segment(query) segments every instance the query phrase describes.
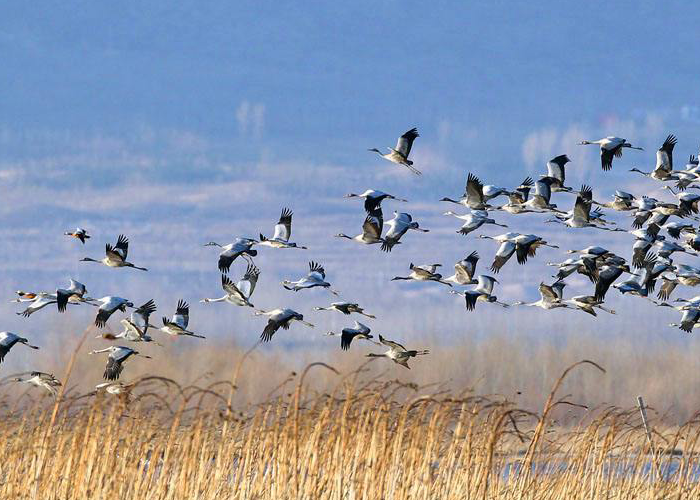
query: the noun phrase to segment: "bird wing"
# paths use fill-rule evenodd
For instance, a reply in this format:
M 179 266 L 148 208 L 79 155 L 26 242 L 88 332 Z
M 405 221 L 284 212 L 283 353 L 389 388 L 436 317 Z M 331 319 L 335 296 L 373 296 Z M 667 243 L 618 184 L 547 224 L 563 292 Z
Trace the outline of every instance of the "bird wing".
M 381 238 L 382 227 L 380 223 L 381 222 L 376 216 L 372 215 L 368 215 L 365 220 L 362 227 L 363 229 L 363 235 L 373 239 L 377 239 Z
M 679 282 L 673 281 L 662 277 L 662 285 L 657 295 L 658 298 L 662 300 L 668 300 L 671 294 Z
M 623 270 L 617 267 L 607 267 L 600 272 L 598 280 L 595 287 L 594 296 L 596 300 L 603 301 L 608 290 L 613 282 L 622 274 Z
M 621 148 L 613 149 L 611 150 L 605 149 L 601 147 L 600 151 L 601 155 L 601 166 L 604 171 L 609 171 L 612 167 L 612 161 L 615 156 L 621 156 Z
M 419 135 L 416 127 L 404 133 L 398 140 L 395 149 L 405 157 L 403 158 L 408 158 L 414 141 Z
M 381 334 L 380 333 L 379 338 L 380 343 L 381 343 L 393 349 L 404 351 L 406 351 L 405 347 L 398 343 L 387 339 L 381 336 Z
M 293 212 L 288 208 L 284 208 L 282 212 L 278 222 L 275 226 L 274 232 L 273 239 L 279 240 L 287 242 L 291 236 L 291 228 L 292 218 Z
M 557 302 L 559 299 L 557 295 L 551 286 L 540 282 L 539 288 L 539 292 L 543 301 L 546 302 Z
M 490 296 L 492 293 L 494 285 L 496 281 L 493 277 L 488 276 L 484 275 L 479 275 L 477 287 L 474 290 L 474 291 L 483 293 Z
M 557 179 L 563 186 L 565 179 L 565 173 L 564 166 L 556 162 L 559 157 L 558 157 L 548 162 L 547 163 L 548 176 Z
M 249 263 L 246 272 L 241 280 L 236 285 L 239 290 L 244 294 L 246 298 L 250 298 L 256 286 L 260 273 L 259 268 L 252 263 Z
M 669 134 L 662 145 L 657 152 L 656 157 L 656 163 L 655 170 L 663 170 L 668 173 L 672 171 L 673 165 L 673 157 L 672 159 L 673 150 L 677 142 L 676 138 L 673 134 Z
M 592 190 L 588 185 L 583 185 L 581 189 L 579 194 L 576 199 L 573 212 L 574 217 L 585 221 L 589 223 L 590 217 L 590 212 L 592 197 Z
M 103 376 L 103 378 L 107 380 L 117 380 L 119 377 L 123 369 L 121 362 L 115 359 L 110 355 L 108 358 L 107 364 Z
M 139 337 L 142 338 L 144 334 L 143 330 L 140 328 L 135 324 L 129 320 L 127 319 L 123 319 L 119 322 L 125 329 L 133 334 L 135 334 Z
M 547 204 L 549 204 L 551 197 L 551 181 L 549 177 L 544 177 L 535 182 L 535 191 L 536 195 L 544 199 Z
M 516 244 L 512 241 L 509 240 L 502 242 L 498 249 L 491 267 L 491 270 L 496 273 L 498 273 L 502 267 L 510 258 L 516 250 Z
M 469 201 L 478 204 L 483 204 L 483 185 L 479 178 L 469 172 L 465 189 L 465 193 Z
M 313 261 L 309 261 L 309 272 L 308 276 L 316 278 L 320 277 L 321 281 L 325 280 L 325 270 L 322 265 Z
M 153 299 L 151 299 L 134 310 L 131 315 L 132 321 L 137 324 L 134 320 L 136 317 L 143 319 L 147 323 L 150 316 L 156 309 L 156 305 Z
M 244 302 L 245 302 L 246 298 L 245 294 L 238 288 L 237 284 L 234 284 L 227 275 L 221 274 L 221 281 L 223 290 L 228 294 L 235 297 Z
M 281 326 L 280 322 L 274 319 L 270 318 L 261 335 L 260 339 L 264 342 L 269 342 L 272 338 L 272 337 L 279 328 Z
M 118 238 L 116 246 L 114 251 L 119 253 L 119 254 L 123 260 L 126 260 L 128 253 L 129 241 L 122 233 Z
M 171 322 L 178 326 L 184 330 L 186 330 L 188 325 L 189 319 L 189 305 L 184 300 L 180 299 L 177 306 L 175 315 L 172 318 Z

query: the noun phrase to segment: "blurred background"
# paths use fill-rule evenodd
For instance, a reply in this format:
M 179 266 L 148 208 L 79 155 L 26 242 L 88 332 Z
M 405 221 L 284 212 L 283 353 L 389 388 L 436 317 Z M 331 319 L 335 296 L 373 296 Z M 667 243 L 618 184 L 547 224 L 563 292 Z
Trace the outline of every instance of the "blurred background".
M 279 281 L 304 276 L 309 259 L 321 262 L 343 299 L 357 301 L 379 319 L 365 321 L 376 332 L 416 348 L 431 348 L 433 355 L 413 361 L 412 371 L 376 360 L 370 369 L 409 381 L 439 382 L 520 397 L 524 405 L 537 405 L 566 363 L 590 357 L 608 369 L 608 375 L 584 374 L 571 379 L 579 401 L 632 404 L 638 392 L 647 395 L 648 403 L 688 417 L 697 406 L 700 354 L 697 339 L 667 325 L 679 315 L 612 289 L 606 301 L 618 314 L 591 317 L 575 310 L 503 309 L 484 303 L 468 314 L 462 301 L 437 284 L 389 282 L 390 277 L 407 274 L 409 264 L 443 263 L 446 276 L 454 263 L 476 249 L 481 254 L 478 271 L 487 273 L 497 246 L 475 235 L 506 232 L 489 226 L 466 237 L 456 234 L 460 221 L 441 214 L 452 207 L 436 200 L 461 195 L 468 171 L 487 183 L 513 188 L 527 176 L 539 177 L 551 156 L 568 153 L 567 185 L 591 184 L 597 200 L 608 201 L 616 188 L 671 200 L 658 183 L 628 172 L 629 168 L 653 169 L 654 153 L 669 133 L 677 134 L 676 163 L 681 166 L 700 146 L 697 7 L 683 2 L 540 2 L 533 4 L 390 1 L 276 3 L 258 2 L 153 2 L 112 4 L 64 1 L 35 4 L 15 3 L 0 6 L 0 292 L 0 329 L 20 333 L 43 347 L 38 353 L 16 348 L 0 368 L 0 374 L 36 369 L 61 373 L 71 350 L 96 313 L 90 306 L 70 307 L 64 316 L 49 307 L 26 319 L 14 314 L 22 306 L 9 303 L 15 290 L 53 290 L 72 277 L 86 284 L 91 296 L 119 295 L 139 304 L 154 297 L 160 315 L 171 315 L 179 298 L 191 302 L 191 329 L 207 336 L 207 340 L 161 338 L 167 347 L 144 346 L 157 359 L 130 361 L 124 377 L 156 372 L 187 382 L 202 376 L 228 378 L 240 353 L 255 344 L 265 323 L 246 308 L 198 302 L 221 294 L 216 249 L 201 245 L 212 240 L 225 244 L 240 236 L 270 235 L 283 206 L 294 210 L 293 240 L 310 248 L 305 251 L 261 248 L 256 263 L 263 270 L 252 302 L 260 308 L 293 307 L 317 326 L 313 331 L 297 324 L 257 349 L 246 366 L 248 393 L 253 400 L 309 361 L 325 360 L 350 370 L 375 346 L 359 343 L 340 355 L 337 338 L 321 335 L 351 325 L 354 318 L 311 309 L 335 300 L 326 290 L 288 292 Z M 502 301 L 537 300 L 539 281 L 552 282 L 553 269 L 545 264 L 566 259 L 565 249 L 599 245 L 630 258 L 632 235 L 543 224 L 543 215 L 494 215 L 511 230 L 539 234 L 562 250 L 542 249 L 524 267 L 510 261 L 501 271 L 496 292 Z M 395 208 L 411 213 L 430 234 L 409 233 L 390 254 L 332 237 L 337 233 L 359 234 L 364 217 L 361 202 L 343 199 L 343 194 L 377 188 L 410 201 L 383 204 L 387 220 Z M 415 125 L 420 133 L 412 153 L 421 178 L 366 151 L 394 145 L 398 136 Z M 623 136 L 646 152 L 627 151 L 608 174 L 601 171 L 597 147 L 576 146 L 580 140 L 607 136 Z M 149 273 L 78 262 L 84 256 L 99 258 L 121 232 L 130 238 L 130 261 L 149 268 Z M 87 388 L 100 381 L 104 361 L 79 355 L 77 383 Z M 587 278 L 571 276 L 568 296 L 592 293 Z M 93 236 L 84 247 L 62 232 L 84 226 Z M 565 210 L 572 208 L 575 196 L 558 192 L 552 200 Z M 628 214 L 610 213 L 609 218 L 629 229 Z M 106 346 L 95 331 L 84 350 Z M 246 267 L 236 260 L 230 274 L 236 280 Z M 115 314 L 109 327 L 116 332 L 120 317 Z M 675 296 L 697 295 L 681 287 Z

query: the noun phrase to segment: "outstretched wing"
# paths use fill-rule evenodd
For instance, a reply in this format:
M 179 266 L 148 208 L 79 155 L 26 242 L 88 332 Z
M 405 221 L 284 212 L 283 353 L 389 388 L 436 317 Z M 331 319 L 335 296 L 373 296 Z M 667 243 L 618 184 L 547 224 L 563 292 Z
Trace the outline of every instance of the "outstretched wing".
M 469 200 L 479 201 L 479 203 L 483 203 L 483 185 L 479 178 L 469 172 L 465 189 L 465 193 Z
M 574 217 L 581 219 L 589 223 L 590 214 L 590 210 L 592 201 L 592 189 L 588 185 L 583 185 L 581 189 L 579 194 L 576 199 L 574 209 Z
M 269 342 L 272 338 L 272 337 L 279 328 L 281 324 L 273 319 L 269 319 L 268 322 L 261 335 L 261 341 L 265 342 Z
M 325 280 L 325 270 L 322 265 L 316 262 L 310 260 L 309 265 L 309 275 L 318 274 L 316 275 L 320 276 L 321 280 Z
M 365 220 L 362 227 L 363 231 L 363 234 L 373 239 L 377 239 L 381 238 L 381 234 L 382 228 L 380 222 L 376 216 L 372 215 L 368 215 Z
M 282 212 L 278 222 L 275 227 L 274 232 L 273 239 L 279 240 L 287 242 L 291 236 L 291 228 L 292 218 L 293 212 L 288 208 L 284 208 Z
M 259 268 L 252 263 L 249 263 L 246 272 L 241 280 L 236 285 L 239 290 L 244 294 L 246 298 L 250 298 L 256 286 L 260 273 Z
M 171 322 L 175 324 L 184 330 L 186 330 L 188 325 L 189 319 L 189 305 L 184 300 L 180 299 L 176 309 L 176 314 L 172 318 Z
M 414 141 L 419 135 L 416 127 L 404 133 L 398 140 L 395 149 L 405 157 L 403 158 L 408 158 Z
M 398 343 L 387 339 L 385 339 L 380 333 L 379 338 L 379 342 L 393 349 L 397 349 L 399 350 L 406 351 L 405 347 Z

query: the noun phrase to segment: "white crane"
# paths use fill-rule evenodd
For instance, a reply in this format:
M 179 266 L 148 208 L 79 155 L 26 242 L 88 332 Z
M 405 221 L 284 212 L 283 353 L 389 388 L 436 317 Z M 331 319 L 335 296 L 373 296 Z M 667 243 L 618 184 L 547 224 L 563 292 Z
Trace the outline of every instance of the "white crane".
M 234 242 L 223 246 L 213 241 L 207 243 L 203 246 L 215 246 L 221 248 L 221 251 L 219 255 L 218 268 L 224 274 L 228 273 L 231 265 L 240 255 L 250 263 L 252 263 L 251 257 L 257 256 L 257 250 L 252 249 L 253 245 L 260 243 L 256 240 L 248 238 L 237 238 Z
M 680 178 L 673 171 L 673 150 L 677 142 L 677 140 L 675 136 L 671 134 L 665 140 L 661 147 L 657 150 L 656 157 L 656 166 L 652 172 L 643 172 L 635 167 L 629 170 L 632 172 L 636 172 L 653 179 L 664 181 L 673 180 L 677 180 Z
M 379 342 L 389 348 L 389 350 L 382 354 L 370 353 L 365 356 L 367 357 L 378 358 L 385 357 L 410 370 L 408 363 L 409 359 L 416 356 L 429 354 L 429 350 L 408 350 L 399 343 L 383 338 L 380 333 L 379 338 Z
M 455 274 L 444 279 L 444 281 L 460 285 L 465 285 L 476 284 L 474 277 L 477 263 L 480 257 L 476 251 L 473 251 L 465 258 L 454 264 Z
M 455 231 L 465 236 L 477 229 L 486 224 L 495 225 L 501 227 L 508 227 L 507 225 L 498 223 L 493 218 L 489 218 L 487 212 L 482 210 L 472 210 L 470 213 L 462 215 L 449 211 L 446 212 L 442 215 L 450 215 L 464 221 L 462 226 L 459 230 Z
M 92 238 L 85 229 L 78 227 L 73 231 L 67 231 L 63 234 L 79 240 L 84 244 L 85 244 L 86 239 Z
M 452 287 L 451 283 L 442 280 L 442 275 L 436 272 L 437 268 L 441 266 L 441 264 L 424 265 L 416 266 L 412 263 L 408 266 L 411 271 L 408 276 L 404 277 L 398 276 L 392 278 L 392 281 L 399 280 L 431 281 L 441 283 Z
M 33 294 L 35 297 L 31 302 L 27 308 L 20 312 L 15 313 L 24 317 L 28 317 L 35 312 L 42 309 L 47 306 L 51 304 L 57 303 L 57 298 L 55 294 L 51 294 L 47 292 L 39 292 L 41 293 Z
M 555 219 L 550 219 L 544 222 L 559 222 L 571 228 L 581 228 L 588 227 L 610 231 L 624 231 L 623 229 L 617 228 L 609 228 L 595 224 L 591 221 L 592 189 L 588 185 L 583 185 L 576 199 L 574 207 L 572 211 L 563 215 L 555 214 Z
M 406 198 L 405 200 L 379 190 L 369 189 L 360 194 L 350 193 L 344 196 L 347 198 L 360 198 L 364 199 L 364 208 L 367 213 L 372 213 L 381 208 L 381 204 L 385 199 L 389 199 L 401 202 L 407 202 Z
M 484 186 L 478 177 L 469 172 L 464 193 L 460 200 L 455 200 L 448 197 L 444 197 L 439 201 L 444 201 L 462 205 L 473 210 L 484 210 L 491 207 L 486 202 L 486 197 L 484 193 Z
M 115 296 L 106 296 L 96 301 L 100 304 L 98 310 L 94 324 L 98 327 L 101 328 L 105 326 L 107 321 L 112 314 L 118 310 L 125 312 L 127 307 L 133 307 L 133 303 L 126 299 Z M 97 304 L 89 303 L 93 306 Z
M 123 364 L 132 356 L 139 356 L 147 359 L 151 359 L 151 356 L 146 355 L 125 346 L 111 346 L 103 349 L 90 351 L 89 354 L 109 353 L 106 367 L 103 374 L 103 378 L 110 381 L 117 380 L 120 376 L 123 370 Z
M 353 328 L 343 328 L 340 334 L 330 331 L 325 335 L 334 336 L 341 336 L 341 350 L 349 350 L 351 343 L 355 338 L 368 340 L 374 338 L 370 333 L 370 328 L 363 324 L 355 320 Z
M 321 311 L 336 311 L 341 313 L 345 315 L 349 315 L 352 313 L 357 313 L 372 319 L 376 319 L 376 316 L 365 312 L 363 308 L 356 303 L 346 302 L 332 302 L 329 306 L 325 307 L 314 307 L 314 310 Z
M 129 240 L 123 235 L 119 235 L 116 245 L 113 247 L 111 244 L 107 243 L 105 247 L 105 252 L 106 256 L 102 259 L 97 260 L 89 257 L 85 257 L 80 261 L 101 263 L 109 267 L 117 268 L 126 267 L 147 271 L 147 268 L 137 266 L 127 261 L 129 245 Z
M 313 261 L 309 261 L 309 273 L 304 277 L 296 281 L 284 280 L 282 284 L 285 289 L 296 291 L 318 287 L 321 287 L 329 290 L 334 295 L 338 295 L 338 292 L 330 288 L 331 284 L 325 280 L 326 278 L 325 270 L 322 265 Z
M 612 162 L 614 157 L 621 157 L 622 155 L 623 148 L 629 148 L 643 151 L 643 148 L 633 146 L 633 145 L 622 138 L 611 136 L 609 136 L 602 139 L 592 141 L 584 140 L 579 143 L 581 145 L 587 145 L 596 144 L 600 146 L 601 164 L 603 170 L 608 172 L 612 167 Z
M 254 264 L 249 264 L 245 273 L 241 280 L 234 284 L 226 275 L 222 274 L 221 279 L 222 288 L 227 293 L 223 297 L 217 298 L 205 298 L 200 301 L 205 303 L 214 302 L 219 302 L 224 301 L 232 305 L 254 307 L 250 300 L 257 283 L 259 277 L 260 271 Z
M 16 377 L 12 381 L 30 384 L 48 391 L 51 395 L 56 396 L 58 387 L 61 387 L 61 383 L 54 375 L 37 371 L 30 372 L 29 378 Z
M 565 284 L 563 281 L 558 281 L 551 285 L 546 285 L 545 283 L 541 282 L 539 286 L 540 299 L 534 302 L 529 302 L 517 301 L 512 305 L 519 306 L 538 307 L 545 310 L 550 310 L 558 308 L 571 308 L 568 304 L 562 301 L 562 291 Z
M 123 330 L 117 334 L 105 333 L 97 336 L 94 338 L 102 338 L 108 340 L 118 340 L 123 339 L 132 342 L 151 342 L 159 346 L 163 346 L 157 342 L 149 335 L 144 332 L 143 329 L 135 324 L 129 319 L 125 318 L 119 321 L 123 328 Z
M 65 289 L 61 288 L 56 290 L 56 301 L 59 312 L 65 312 L 68 303 L 70 302 L 75 303 L 92 301 L 93 299 L 86 297 L 87 291 L 85 285 L 71 278 L 70 277 L 69 287 Z
M 269 317 L 268 322 L 263 331 L 260 338 L 262 342 L 269 342 L 280 327 L 285 330 L 288 330 L 292 321 L 297 321 L 313 329 L 314 325 L 304 320 L 304 316 L 300 313 L 288 308 L 280 308 L 268 311 L 256 311 L 255 316 L 263 315 Z
M 465 306 L 468 311 L 474 311 L 477 301 L 483 301 L 496 304 L 502 307 L 509 307 L 508 304 L 498 301 L 496 296 L 493 293 L 494 284 L 499 282 L 495 278 L 485 275 L 479 275 L 477 279 L 477 285 L 474 289 L 466 291 L 457 291 L 451 290 L 450 293 L 464 296 L 465 300 Z
M 180 299 L 177 305 L 176 312 L 171 319 L 164 317 L 162 319 L 163 326 L 159 330 L 172 336 L 187 336 L 205 339 L 205 337 L 188 330 L 189 318 L 189 305 L 184 300 Z
M 288 208 L 284 208 L 280 216 L 278 223 L 275 225 L 273 237 L 268 239 L 261 232 L 260 236 L 259 245 L 264 246 L 269 246 L 275 248 L 291 248 L 308 249 L 304 246 L 300 246 L 295 243 L 290 243 L 289 239 L 291 236 L 291 228 L 293 212 Z
M 383 221 L 379 210 L 367 215 L 364 221 L 362 228 L 363 232 L 353 237 L 347 235 L 343 233 L 339 233 L 334 236 L 341 238 L 349 239 L 362 244 L 374 244 L 383 243 L 386 241 L 381 236 Z
M 400 243 L 400 239 L 408 230 L 412 230 L 427 233 L 428 229 L 420 228 L 419 223 L 414 221 L 413 220 L 411 215 L 407 213 L 399 213 L 395 211 L 394 214 L 394 218 L 384 224 L 390 226 L 384 237 L 384 241 L 381 247 L 381 251 L 389 252 L 392 250 L 393 246 Z
M 18 344 L 22 344 L 30 348 L 36 350 L 40 348 L 29 343 L 28 339 L 11 332 L 3 331 L 0 334 L 0 363 L 2 362 L 7 354 L 14 345 Z
M 380 150 L 373 148 L 368 150 L 376 153 L 383 158 L 389 161 L 406 167 L 412 172 L 417 175 L 423 174 L 413 166 L 413 161 L 410 160 L 409 157 L 414 140 L 419 136 L 417 129 L 414 127 L 399 137 L 395 148 L 388 148 L 390 153 L 382 154 Z

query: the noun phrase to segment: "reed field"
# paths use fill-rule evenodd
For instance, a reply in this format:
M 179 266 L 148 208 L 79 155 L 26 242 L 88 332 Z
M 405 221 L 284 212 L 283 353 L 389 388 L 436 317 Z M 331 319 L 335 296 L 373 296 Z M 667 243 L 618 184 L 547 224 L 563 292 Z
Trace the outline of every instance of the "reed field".
M 148 376 L 131 380 L 129 392 L 119 395 L 82 393 L 69 389 L 55 399 L 35 391 L 18 396 L 3 390 L 0 435 L 0 499 L 132 498 L 145 499 L 362 499 L 503 499 L 575 499 L 700 498 L 700 421 L 695 414 L 679 425 L 650 408 L 648 434 L 636 407 L 622 408 L 606 404 L 588 408 L 567 392 L 574 377 L 608 377 L 601 365 L 585 360 L 572 364 L 551 380 L 537 411 L 522 409 L 503 395 L 478 395 L 473 389 L 455 390 L 444 384 L 421 385 L 373 375 L 370 361 L 344 373 L 326 363 L 313 363 L 285 378 L 258 403 L 237 403 L 239 386 L 244 386 L 252 349 L 239 359 L 230 380 L 182 386 L 170 378 Z M 318 379 L 335 382 L 322 391 L 315 388 Z M 70 378 L 73 358 L 64 377 Z

